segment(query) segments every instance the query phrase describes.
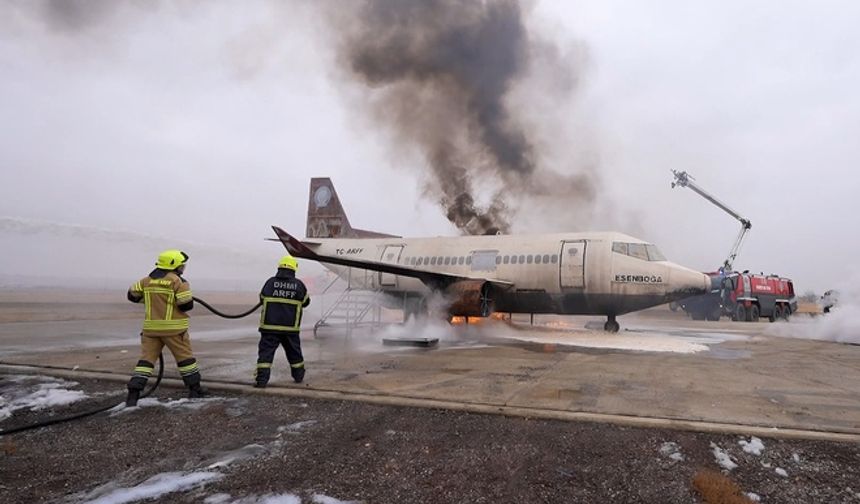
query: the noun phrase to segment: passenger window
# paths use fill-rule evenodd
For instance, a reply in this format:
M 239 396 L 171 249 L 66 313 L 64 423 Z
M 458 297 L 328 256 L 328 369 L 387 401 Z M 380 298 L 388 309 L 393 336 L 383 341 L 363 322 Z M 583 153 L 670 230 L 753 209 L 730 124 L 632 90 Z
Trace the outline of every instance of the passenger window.
M 444 265 L 450 265 L 450 257 L 446 256 L 444 259 Z
M 628 244 L 628 251 L 630 256 L 638 259 L 647 261 L 648 257 L 646 248 L 644 244 L 632 243 Z
M 459 257 L 458 258 L 458 265 L 463 265 L 464 263 L 464 258 L 465 257 L 461 256 Z
M 624 255 L 628 255 L 628 243 L 614 242 L 612 248 L 613 252 L 619 253 Z
M 436 261 L 436 257 L 431 257 L 430 264 L 432 265 L 436 265 L 437 259 Z
M 558 256 L 555 254 L 554 253 L 551 257 L 551 260 L 552 264 L 556 264 L 558 261 Z
M 545 254 L 543 257 L 543 262 L 544 264 L 548 264 L 550 259 L 548 254 Z
M 525 255 L 519 255 L 519 263 L 521 264 L 525 264 Z
M 540 264 L 541 262 L 541 255 L 535 255 L 535 262 L 536 264 Z
M 471 257 L 472 256 L 466 256 L 465 260 L 466 264 L 467 265 L 471 265 L 472 262 Z
M 509 264 L 510 260 L 510 256 L 509 255 L 505 255 L 503 258 L 503 263 L 505 264 Z
M 501 264 L 502 257 L 497 255 L 495 259 L 495 263 L 498 265 L 499 264 Z

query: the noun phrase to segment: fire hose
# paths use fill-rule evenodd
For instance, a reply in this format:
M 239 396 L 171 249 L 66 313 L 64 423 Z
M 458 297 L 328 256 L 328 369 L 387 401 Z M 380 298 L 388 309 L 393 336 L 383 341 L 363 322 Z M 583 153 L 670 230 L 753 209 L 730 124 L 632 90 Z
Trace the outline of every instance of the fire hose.
M 29 430 L 84 418 L 115 408 L 116 404 L 111 403 L 110 405 L 67 416 L 50 419 L 6 430 L 0 430 L 0 436 L 6 435 Z M 262 305 L 262 301 L 258 302 L 255 306 L 243 313 L 234 315 L 224 313 L 216 309 L 203 300 L 196 297 L 191 298 L 213 313 L 223 318 L 230 319 L 238 319 L 249 315 L 255 311 Z M 139 398 L 145 398 L 152 394 L 158 387 L 162 380 L 164 372 L 164 362 L 163 353 L 160 353 L 158 360 L 159 367 L 155 382 L 145 389 Z

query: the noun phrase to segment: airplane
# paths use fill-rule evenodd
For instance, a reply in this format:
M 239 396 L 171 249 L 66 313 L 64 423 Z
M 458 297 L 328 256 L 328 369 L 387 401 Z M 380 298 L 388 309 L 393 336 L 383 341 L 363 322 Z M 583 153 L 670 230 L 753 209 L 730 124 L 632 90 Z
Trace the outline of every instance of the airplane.
M 292 256 L 317 262 L 352 283 L 363 282 L 362 287 L 383 291 L 389 307 L 403 308 L 404 318 L 427 315 L 427 300 L 433 293 L 441 293 L 448 302 L 447 311 L 449 316 L 488 317 L 494 312 L 515 313 L 607 316 L 604 331 L 616 332 L 621 328 L 615 317 L 623 314 L 709 292 L 712 280 L 707 275 L 668 261 L 652 243 L 618 232 L 585 232 L 523 235 L 511 234 L 447 237 L 409 238 L 352 228 L 330 178 L 311 178 L 305 240 L 299 240 L 279 227 L 272 226 L 278 239 Z

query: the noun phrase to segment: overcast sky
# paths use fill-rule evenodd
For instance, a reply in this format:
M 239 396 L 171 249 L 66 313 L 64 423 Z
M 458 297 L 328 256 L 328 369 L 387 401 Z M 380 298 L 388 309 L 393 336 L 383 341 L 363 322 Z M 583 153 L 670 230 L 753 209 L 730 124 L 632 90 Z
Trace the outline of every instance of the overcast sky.
M 264 241 L 273 223 L 303 235 L 309 177 L 331 176 L 354 226 L 410 236 L 458 234 L 436 203 L 422 196 L 421 155 L 390 146 L 391 137 L 371 124 L 361 109 L 362 89 L 339 70 L 330 25 L 316 2 L 92 2 L 84 15 L 59 15 L 44 2 L 3 0 L 0 9 L 0 274 L 85 274 L 93 262 L 108 276 L 141 276 L 161 246 L 174 240 L 226 258 L 244 257 L 230 273 L 197 270 L 198 275 L 234 278 L 264 274 L 283 251 Z M 516 232 L 615 229 L 656 243 L 671 260 L 702 270 L 714 269 L 725 258 L 740 225 L 688 189 L 670 189 L 671 169 L 688 170 L 702 185 L 752 221 L 753 227 L 735 267 L 794 277 L 797 291 L 826 290 L 855 272 L 860 186 L 860 55 L 860 2 L 725 1 L 706 4 L 678 1 L 648 2 L 599 1 L 525 2 L 528 28 L 582 59 L 575 94 L 555 108 L 524 88 L 511 93 L 520 104 L 534 100 L 542 112 L 529 118 L 537 129 L 552 129 L 556 134 L 545 150 L 571 154 L 572 164 L 587 159 L 598 167 L 599 189 L 593 213 L 534 216 L 525 208 Z

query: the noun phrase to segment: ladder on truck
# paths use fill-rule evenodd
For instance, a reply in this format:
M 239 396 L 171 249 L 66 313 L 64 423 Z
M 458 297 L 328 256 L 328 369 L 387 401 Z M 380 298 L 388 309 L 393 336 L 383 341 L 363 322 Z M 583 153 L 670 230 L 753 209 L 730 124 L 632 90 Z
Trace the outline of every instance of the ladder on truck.
M 333 328 L 344 329 L 347 336 L 351 335 L 352 331 L 360 326 L 378 327 L 382 325 L 381 318 L 381 307 L 380 298 L 382 293 L 381 289 L 371 287 L 369 282 L 354 282 L 350 274 L 346 289 L 340 293 L 333 303 L 328 307 L 323 307 L 322 317 L 314 323 L 314 336 L 316 337 L 320 328 Z M 320 294 L 324 295 L 330 291 L 342 279 L 336 277 Z

